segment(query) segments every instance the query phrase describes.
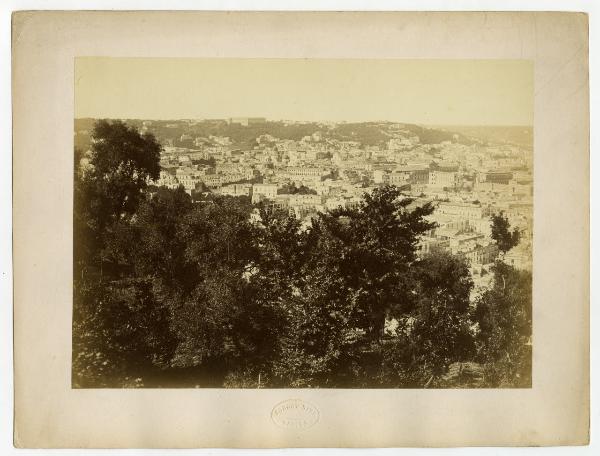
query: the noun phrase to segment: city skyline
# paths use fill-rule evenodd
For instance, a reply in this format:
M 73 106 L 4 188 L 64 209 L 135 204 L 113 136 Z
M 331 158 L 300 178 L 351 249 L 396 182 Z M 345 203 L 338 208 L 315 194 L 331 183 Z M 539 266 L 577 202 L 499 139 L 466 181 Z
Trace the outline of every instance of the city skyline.
M 265 119 L 266 122 L 280 122 L 313 123 L 321 124 L 332 123 L 392 123 L 416 125 L 434 129 L 447 129 L 455 127 L 459 128 L 470 127 L 479 127 L 492 128 L 496 127 L 507 128 L 533 128 L 533 124 L 489 124 L 484 125 L 476 124 L 426 124 L 418 122 L 413 122 L 409 120 L 400 121 L 398 120 L 374 119 L 358 121 L 342 120 L 344 119 L 334 120 L 329 120 L 317 119 L 313 120 L 303 119 L 281 118 L 271 118 L 260 115 L 251 115 L 249 116 L 203 117 L 192 117 L 166 118 L 132 117 L 86 116 L 77 116 L 74 120 L 93 119 L 127 120 L 152 121 L 166 122 L 171 121 L 192 121 L 196 122 L 219 121 L 227 121 L 233 118 L 256 118 Z

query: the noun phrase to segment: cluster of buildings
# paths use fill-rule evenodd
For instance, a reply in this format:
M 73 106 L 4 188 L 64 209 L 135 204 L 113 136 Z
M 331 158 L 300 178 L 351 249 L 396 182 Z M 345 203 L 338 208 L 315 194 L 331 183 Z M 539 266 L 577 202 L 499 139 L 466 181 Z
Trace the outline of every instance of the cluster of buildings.
M 208 191 L 224 195 L 249 197 L 254 204 L 260 202 L 288 212 L 309 225 L 316 213 L 340 207 L 353 207 L 359 204 L 364 193 L 386 184 L 395 185 L 418 202 L 433 201 L 437 208 L 430 217 L 438 226 L 424 236 L 419 247 L 422 254 L 443 248 L 468 259 L 474 272 L 482 281 L 498 253 L 496 245 L 492 240 L 490 216 L 501 211 L 507 216 L 512 227 L 517 227 L 521 233 L 521 243 L 507 254 L 505 260 L 519 268 L 530 269 L 533 207 L 532 150 L 509 144 L 488 144 L 482 141 L 467 145 L 452 141 L 444 141 L 438 144 L 423 144 L 417 136 L 391 123 L 385 134 L 390 139 L 376 146 L 362 144 L 360 136 L 346 141 L 331 138 L 322 130 L 298 140 L 280 139 L 269 134 L 258 137 L 253 148 L 237 148 L 235 142 L 226 137 L 193 138 L 195 149 L 165 147 L 161 160 L 161 175 L 156 185 L 175 188 L 181 185 L 192 195 Z M 242 126 L 263 122 L 260 118 L 228 119 Z M 302 193 L 285 193 L 292 185 L 310 190 Z

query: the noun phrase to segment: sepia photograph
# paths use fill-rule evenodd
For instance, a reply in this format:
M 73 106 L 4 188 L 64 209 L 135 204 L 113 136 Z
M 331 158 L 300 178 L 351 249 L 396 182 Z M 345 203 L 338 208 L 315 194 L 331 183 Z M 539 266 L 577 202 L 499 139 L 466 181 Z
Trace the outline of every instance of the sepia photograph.
M 531 388 L 534 343 L 532 319 L 533 183 L 533 62 L 529 60 L 284 59 L 75 57 L 74 132 L 72 388 Z
M 588 14 L 575 12 L 295 11 L 166 11 L 160 11 L 15 11 L 11 39 L 14 394 L 13 445 L 17 448 L 419 448 L 588 445 L 590 437 L 590 249 L 590 126 Z

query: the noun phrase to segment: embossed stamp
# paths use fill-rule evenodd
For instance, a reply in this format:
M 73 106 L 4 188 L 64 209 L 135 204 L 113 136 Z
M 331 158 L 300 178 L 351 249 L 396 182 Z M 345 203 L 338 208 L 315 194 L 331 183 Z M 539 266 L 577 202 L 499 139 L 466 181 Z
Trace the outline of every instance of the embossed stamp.
M 276 404 L 271 413 L 271 417 L 274 423 L 283 428 L 298 429 L 306 429 L 313 426 L 319 421 L 320 413 L 316 406 L 308 402 L 301 399 L 289 399 Z

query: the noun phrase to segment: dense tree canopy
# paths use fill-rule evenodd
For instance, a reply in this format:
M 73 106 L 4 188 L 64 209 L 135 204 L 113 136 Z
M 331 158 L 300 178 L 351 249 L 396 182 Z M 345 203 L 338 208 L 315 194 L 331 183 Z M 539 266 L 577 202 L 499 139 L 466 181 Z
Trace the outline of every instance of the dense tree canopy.
M 531 273 L 527 271 L 519 271 L 501 262 L 497 262 L 494 268 L 495 279 L 493 287 L 482 295 L 477 301 L 474 316 L 480 330 L 476 341 L 480 347 L 479 354 L 480 360 L 488 366 L 488 380 L 492 386 L 500 386 L 531 387 L 531 348 L 532 326 L 532 280 Z
M 78 150 L 75 155 L 75 168 L 74 204 L 75 262 L 76 270 L 80 270 L 85 264 L 102 264 L 105 256 L 104 248 L 110 231 L 122 222 L 126 223 L 129 218 L 136 212 L 148 179 L 157 179 L 160 171 L 159 163 L 161 146 L 151 134 L 141 135 L 137 130 L 119 121 L 110 122 L 102 120 L 97 122 L 92 133 L 92 142 L 90 150 L 83 154 Z

